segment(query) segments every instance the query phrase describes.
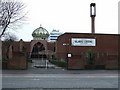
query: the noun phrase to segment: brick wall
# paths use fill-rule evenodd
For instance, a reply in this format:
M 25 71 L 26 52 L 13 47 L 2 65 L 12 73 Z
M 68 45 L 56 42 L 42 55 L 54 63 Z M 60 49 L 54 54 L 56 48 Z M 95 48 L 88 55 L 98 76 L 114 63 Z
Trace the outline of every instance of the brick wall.
M 108 69 L 117 69 L 118 65 L 118 35 L 112 34 L 95 34 L 83 33 L 85 34 L 79 33 L 66 33 L 62 35 L 58 38 L 58 40 L 56 44 L 57 45 L 56 54 L 58 59 L 62 59 L 61 58 L 66 60 L 68 59 L 68 64 L 69 68 L 78 69 L 83 69 L 85 64 L 86 64 L 86 61 L 85 54 L 87 51 L 87 50 L 91 49 L 96 53 L 95 60 L 95 65 L 105 65 L 105 68 Z M 96 46 L 72 46 L 71 43 L 71 39 L 74 38 L 92 38 L 96 39 Z M 73 56 L 70 58 L 67 58 L 67 53 L 72 53 Z
M 26 55 L 23 53 L 17 52 L 13 52 L 14 57 L 12 59 L 8 60 L 8 67 L 7 65 L 8 69 L 27 69 L 27 62 Z

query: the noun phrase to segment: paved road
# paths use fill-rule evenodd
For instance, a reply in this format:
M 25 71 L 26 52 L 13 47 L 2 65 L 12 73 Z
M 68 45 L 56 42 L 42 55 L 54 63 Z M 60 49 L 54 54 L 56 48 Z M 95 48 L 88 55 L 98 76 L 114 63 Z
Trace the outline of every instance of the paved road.
M 3 88 L 118 88 L 118 76 L 115 74 L 103 74 L 99 75 L 93 74 L 25 74 L 27 75 L 22 74 L 16 75 L 17 74 L 12 75 L 14 74 L 4 74 L 3 77 L 2 82 L 3 80 L 2 84 Z
M 116 70 L 66 70 L 55 66 L 53 66 L 57 68 L 36 68 L 32 66 L 39 64 L 40 62 L 38 61 L 34 61 L 37 63 L 33 63 L 28 69 L 29 70 L 3 70 L 2 79 L 2 84 L 3 88 L 118 88 L 118 71 Z M 54 67 L 52 66 L 54 65 L 50 64 L 48 65 Z

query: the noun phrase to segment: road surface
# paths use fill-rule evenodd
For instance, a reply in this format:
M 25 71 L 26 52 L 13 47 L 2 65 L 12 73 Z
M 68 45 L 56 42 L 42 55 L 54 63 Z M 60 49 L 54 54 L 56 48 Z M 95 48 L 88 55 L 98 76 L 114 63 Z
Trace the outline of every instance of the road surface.
M 2 81 L 2 87 L 5 88 L 118 88 L 118 75 L 116 74 L 3 74 Z

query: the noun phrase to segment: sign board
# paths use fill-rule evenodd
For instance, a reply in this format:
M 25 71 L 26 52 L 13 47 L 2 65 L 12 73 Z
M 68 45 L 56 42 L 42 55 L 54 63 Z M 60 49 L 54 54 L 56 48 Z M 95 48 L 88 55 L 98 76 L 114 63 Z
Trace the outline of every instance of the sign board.
M 72 54 L 68 54 L 68 57 L 72 57 Z
M 71 41 L 71 45 L 74 46 L 96 46 L 96 39 L 92 38 L 72 38 Z

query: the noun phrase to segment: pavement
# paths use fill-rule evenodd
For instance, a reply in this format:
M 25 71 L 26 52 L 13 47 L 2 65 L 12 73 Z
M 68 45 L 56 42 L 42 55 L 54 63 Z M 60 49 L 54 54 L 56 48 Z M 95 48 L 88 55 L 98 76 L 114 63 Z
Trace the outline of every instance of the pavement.
M 57 69 L 51 68 L 46 68 L 48 69 L 44 68 L 40 68 L 32 67 L 34 68 L 30 68 L 27 70 L 2 70 L 2 74 L 4 75 L 5 74 L 95 74 L 99 75 L 104 74 L 102 75 L 107 74 L 108 75 L 113 74 L 114 76 L 114 74 L 118 75 L 118 71 L 116 70 L 68 70 L 61 68 L 55 68 Z
M 42 60 L 44 61 L 40 60 L 33 60 L 32 59 L 33 63 L 29 63 L 28 65 L 28 69 L 26 70 L 2 70 L 2 74 L 118 74 L 118 70 L 68 70 L 57 66 L 51 63 L 47 60 L 48 61 Z M 46 63 L 47 61 L 47 65 Z

